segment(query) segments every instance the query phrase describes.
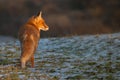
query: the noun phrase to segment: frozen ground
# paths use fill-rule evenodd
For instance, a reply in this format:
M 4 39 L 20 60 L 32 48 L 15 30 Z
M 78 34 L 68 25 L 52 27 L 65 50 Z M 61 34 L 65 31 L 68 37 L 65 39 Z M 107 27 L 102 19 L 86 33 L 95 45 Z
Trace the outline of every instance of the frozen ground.
M 7 42 L 15 40 L 15 38 L 8 36 L 1 36 L 0 34 L 0 43 L 5 42 Z
M 120 80 L 120 33 L 114 33 L 116 34 L 96 35 L 80 36 L 76 36 L 60 38 L 51 38 L 41 39 L 39 43 L 39 46 L 36 52 L 35 57 L 35 68 L 30 68 L 30 64 L 28 63 L 26 69 L 21 69 L 19 60 L 20 56 L 19 42 L 17 41 L 18 40 L 9 42 L 3 43 L 5 42 L 0 43 L 0 80 L 83 80 L 81 79 L 90 80 Z

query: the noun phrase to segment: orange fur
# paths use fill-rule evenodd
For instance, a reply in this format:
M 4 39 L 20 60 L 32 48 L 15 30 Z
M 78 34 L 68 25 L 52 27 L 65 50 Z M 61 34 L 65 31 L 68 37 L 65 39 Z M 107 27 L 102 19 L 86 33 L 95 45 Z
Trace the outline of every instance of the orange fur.
M 42 30 L 47 31 L 49 28 L 46 24 L 44 20 L 41 16 L 41 12 L 38 16 L 34 16 L 29 19 L 27 23 L 20 28 L 18 35 L 20 41 L 21 47 L 21 58 L 20 59 L 21 63 L 21 67 L 24 68 L 25 68 L 26 64 L 26 63 L 29 59 L 31 63 L 31 67 L 34 67 L 34 54 L 38 45 L 39 40 L 40 36 L 40 30 Z

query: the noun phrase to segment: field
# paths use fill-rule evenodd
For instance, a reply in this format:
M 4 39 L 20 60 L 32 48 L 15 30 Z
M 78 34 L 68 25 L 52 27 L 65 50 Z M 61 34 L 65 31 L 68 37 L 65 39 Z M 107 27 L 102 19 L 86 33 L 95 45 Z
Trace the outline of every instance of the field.
M 7 42 L 1 42 L 0 45 L 0 80 L 83 80 L 120 80 L 120 33 L 115 33 L 113 34 L 95 35 L 75 36 L 66 37 L 58 38 L 45 38 L 40 40 L 38 49 L 37 50 L 35 54 L 35 68 L 30 68 L 30 64 L 28 63 L 26 69 L 21 69 L 19 60 L 20 58 L 20 45 L 18 40 Z

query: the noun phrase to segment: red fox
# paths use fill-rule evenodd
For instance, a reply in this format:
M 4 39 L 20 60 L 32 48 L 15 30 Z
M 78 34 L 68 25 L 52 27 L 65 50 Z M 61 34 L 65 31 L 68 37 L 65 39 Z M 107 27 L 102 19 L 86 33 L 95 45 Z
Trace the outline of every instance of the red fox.
M 50 29 L 49 28 L 46 24 L 44 20 L 41 15 L 42 15 L 42 12 L 40 12 L 37 16 L 33 16 L 26 22 L 28 23 L 26 23 L 21 27 L 19 31 L 18 36 L 20 42 L 21 48 L 21 58 L 20 56 L 21 67 L 24 68 L 26 67 L 26 63 L 30 60 L 31 64 L 31 67 L 34 67 L 34 54 L 38 45 L 39 40 L 40 36 L 40 30 L 46 31 Z

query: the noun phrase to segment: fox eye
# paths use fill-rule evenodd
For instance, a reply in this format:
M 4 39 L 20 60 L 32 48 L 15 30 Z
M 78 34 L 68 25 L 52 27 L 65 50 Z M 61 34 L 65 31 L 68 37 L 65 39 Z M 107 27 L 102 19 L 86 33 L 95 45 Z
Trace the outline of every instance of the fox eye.
M 44 22 L 42 21 L 39 22 L 42 24 L 44 24 Z

